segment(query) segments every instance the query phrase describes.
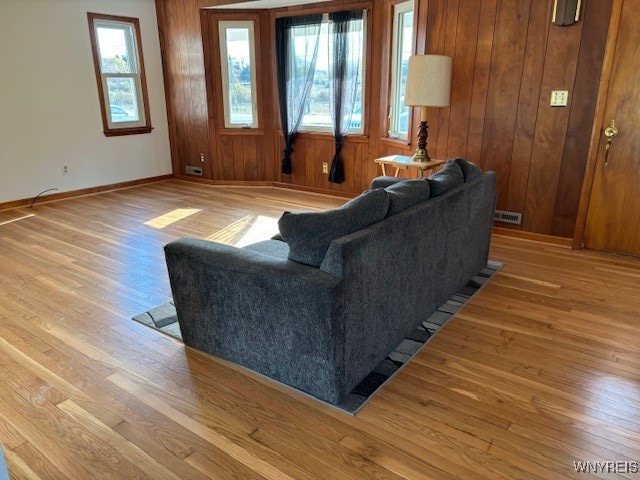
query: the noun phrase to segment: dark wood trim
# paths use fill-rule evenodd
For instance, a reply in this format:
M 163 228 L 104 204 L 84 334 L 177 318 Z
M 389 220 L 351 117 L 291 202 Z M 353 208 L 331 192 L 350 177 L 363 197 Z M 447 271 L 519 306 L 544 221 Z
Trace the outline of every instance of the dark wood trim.
M 542 234 L 520 230 L 509 229 L 501 227 L 497 227 L 493 226 L 492 231 L 493 235 L 497 235 L 522 239 L 564 246 L 571 247 L 571 238 L 559 237 L 550 235 Z
M 104 129 L 104 135 L 108 137 L 121 136 L 140 134 L 145 134 L 150 133 L 154 129 L 150 126 L 146 126 L 142 127 L 125 128 L 115 129 L 110 129 L 108 128 Z
M 284 7 L 279 9 L 275 9 L 275 18 L 290 17 L 301 15 L 338 12 L 348 10 L 367 10 L 369 15 L 373 4 L 369 1 L 361 1 L 363 2 L 344 3 L 330 2 L 307 5 L 302 5 L 298 7 Z
M 200 0 L 199 4 L 201 8 L 209 10 L 216 12 L 222 12 L 232 10 L 231 5 L 236 4 L 245 3 L 250 0 L 210 0 L 206 1 Z M 218 6 L 230 6 L 224 9 L 216 8 L 211 8 Z M 243 9 L 239 9 L 237 10 L 244 11 Z
M 90 187 L 82 189 L 63 192 L 50 194 L 39 198 L 36 205 L 49 202 L 78 197 L 114 190 L 118 190 L 132 187 L 166 180 L 174 178 L 173 173 L 164 175 L 106 185 L 102 186 Z M 4 210 L 14 208 L 26 206 L 31 204 L 35 197 L 0 203 L 0 210 Z
M 263 98 L 264 93 L 261 80 L 262 64 L 262 48 L 260 40 L 261 30 L 261 24 L 259 12 L 255 10 L 247 10 L 240 13 L 229 13 L 223 10 L 207 10 L 210 22 L 208 26 L 209 38 L 209 49 L 208 53 L 211 59 L 210 64 L 214 67 L 211 71 L 213 78 L 211 78 L 213 99 L 223 99 L 215 102 L 215 115 L 217 119 L 216 126 L 219 133 L 223 131 L 243 131 L 247 132 L 258 131 L 264 133 L 265 115 L 263 102 L 257 100 Z M 219 26 L 220 21 L 244 21 L 253 23 L 253 41 L 254 66 L 256 70 L 254 74 L 257 106 L 258 128 L 230 128 L 225 126 L 224 105 L 222 79 L 222 59 L 220 55 Z M 218 48 L 213 48 L 214 44 Z
M 146 129 L 150 129 L 148 133 L 152 130 L 150 107 L 150 105 L 147 84 L 147 80 L 144 59 L 144 51 L 142 42 L 141 29 L 138 18 L 136 18 L 134 22 L 135 26 L 136 38 L 140 72 L 140 79 L 145 117 Z
M 243 128 L 239 128 L 237 129 L 221 129 L 217 132 L 221 136 L 261 136 L 265 135 L 265 131 L 263 129 Z
M 593 122 L 585 172 L 581 190 L 580 199 L 572 244 L 572 248 L 581 250 L 583 242 L 590 200 L 601 137 L 601 127 L 605 110 L 617 42 L 618 32 L 623 4 L 623 0 L 614 0 L 609 26 L 607 43 L 604 56 Z
M 333 134 L 329 132 L 300 131 L 295 139 L 308 139 L 306 140 L 324 139 L 332 141 L 334 140 Z M 345 138 L 345 143 L 369 143 L 369 137 L 365 135 L 353 134 L 348 134 Z M 282 132 L 279 132 L 279 137 L 283 137 Z
M 94 67 L 94 70 L 96 77 L 99 100 L 100 104 L 103 127 L 104 131 L 108 131 L 108 125 L 105 101 L 101 75 L 99 56 L 97 49 L 97 42 L 95 33 L 94 22 L 95 18 L 105 18 L 102 15 L 87 12 L 89 31 Z
M 134 17 L 128 17 L 111 15 L 88 12 L 87 15 L 92 53 L 96 77 L 102 117 L 104 135 L 108 137 L 150 133 L 153 129 L 151 123 L 151 118 L 144 61 L 143 50 L 139 19 Z M 136 52 L 138 63 L 140 82 L 141 94 L 145 119 L 145 125 L 141 126 L 133 127 L 114 128 L 109 126 L 107 115 L 107 105 L 103 88 L 98 47 L 98 43 L 95 35 L 94 20 L 102 20 L 133 24 L 136 38 Z

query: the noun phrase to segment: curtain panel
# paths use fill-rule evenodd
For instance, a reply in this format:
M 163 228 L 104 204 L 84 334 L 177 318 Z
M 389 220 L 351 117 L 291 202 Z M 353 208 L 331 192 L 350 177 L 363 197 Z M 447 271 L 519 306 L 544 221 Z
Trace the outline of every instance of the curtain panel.
M 280 116 L 285 143 L 281 165 L 281 171 L 285 174 L 292 174 L 292 168 L 291 155 L 293 151 L 293 146 L 301 123 L 312 86 L 318 54 L 322 14 L 291 17 L 277 18 L 276 23 L 276 45 L 277 79 Z
M 333 22 L 332 39 L 332 60 L 330 69 L 332 105 L 331 111 L 333 132 L 335 141 L 335 151 L 331 166 L 328 180 L 333 183 L 341 183 L 345 181 L 344 169 L 341 154 L 345 138 L 350 127 L 353 116 L 355 106 L 358 101 L 358 85 L 362 80 L 361 75 L 364 52 L 363 20 L 364 16 L 364 11 L 346 11 L 329 14 L 329 19 Z

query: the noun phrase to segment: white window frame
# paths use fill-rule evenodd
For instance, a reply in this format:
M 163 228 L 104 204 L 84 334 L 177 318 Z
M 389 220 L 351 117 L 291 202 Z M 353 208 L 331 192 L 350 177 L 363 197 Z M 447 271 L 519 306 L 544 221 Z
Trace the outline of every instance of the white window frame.
M 152 130 L 150 122 L 149 106 L 141 44 L 139 20 L 134 18 L 88 13 L 90 32 L 94 63 L 100 96 L 104 130 L 106 136 L 124 135 L 142 133 L 148 133 Z M 111 73 L 102 71 L 102 56 L 97 32 L 98 28 L 117 28 L 125 31 L 125 38 L 128 57 L 131 65 L 135 68 L 135 72 L 125 73 Z M 108 81 L 112 78 L 129 78 L 133 80 L 136 92 L 135 99 L 139 120 L 114 122 L 112 116 L 108 85 Z
M 403 32 L 400 26 L 400 20 L 403 15 L 413 10 L 415 16 L 414 0 L 409 0 L 394 5 L 393 24 L 392 35 L 391 78 L 389 102 L 389 126 L 388 137 L 401 140 L 407 140 L 411 122 L 410 114 L 407 120 L 408 123 L 407 132 L 403 132 L 395 130 L 396 121 L 402 109 L 399 87 L 399 77 L 401 73 L 401 49 L 402 45 L 401 41 Z M 414 27 L 412 30 L 412 42 L 415 37 L 415 17 L 414 19 Z
M 360 127 L 353 128 L 349 128 L 348 134 L 357 135 L 361 135 L 364 133 L 365 115 L 365 94 L 366 90 L 367 54 L 367 11 L 363 10 L 363 34 L 362 83 L 361 106 L 361 116 Z M 324 133 L 332 133 L 333 129 L 333 126 L 327 126 L 308 124 L 304 124 L 304 116 L 299 127 L 299 132 Z M 322 23 L 327 25 L 332 23 L 329 19 L 329 14 L 325 13 L 323 16 Z
M 257 95 L 255 41 L 254 20 L 219 20 L 218 24 L 219 40 L 223 98 L 224 118 L 224 122 L 225 128 L 259 128 L 258 110 L 257 106 L 258 102 Z M 249 47 L 251 78 L 252 118 L 251 124 L 245 123 L 233 123 L 231 119 L 231 111 L 228 76 L 228 55 L 226 35 L 226 29 L 233 28 L 239 29 L 244 28 L 248 29 L 249 35 Z

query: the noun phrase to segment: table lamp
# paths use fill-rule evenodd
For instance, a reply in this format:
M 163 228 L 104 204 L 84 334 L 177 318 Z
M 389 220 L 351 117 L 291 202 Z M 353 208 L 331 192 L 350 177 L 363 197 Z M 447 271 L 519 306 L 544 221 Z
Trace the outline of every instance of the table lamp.
M 418 141 L 417 148 L 412 160 L 419 162 L 425 162 L 430 160 L 427 150 L 427 107 L 445 107 L 450 105 L 452 58 L 447 56 L 437 55 L 413 55 L 409 59 L 404 103 L 408 106 L 421 106 L 421 120 L 418 132 Z

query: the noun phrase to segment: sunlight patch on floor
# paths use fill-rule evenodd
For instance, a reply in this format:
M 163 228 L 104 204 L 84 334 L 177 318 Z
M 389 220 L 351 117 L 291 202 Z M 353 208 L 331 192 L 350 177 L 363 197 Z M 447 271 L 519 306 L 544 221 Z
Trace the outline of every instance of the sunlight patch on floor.
M 157 229 L 161 229 L 178 221 L 188 217 L 196 213 L 201 211 L 201 209 L 189 209 L 179 208 L 150 220 L 144 223 L 146 225 Z
M 208 237 L 206 239 L 217 242 L 240 247 L 268 239 L 278 232 L 277 218 L 260 215 L 246 215 L 246 216 L 234 222 Z
M 591 394 L 589 397 L 589 414 L 591 417 L 601 421 L 607 430 L 619 432 L 619 429 L 627 430 L 629 426 L 629 418 L 637 419 L 637 399 L 640 392 L 640 383 L 636 380 L 620 376 L 608 374 L 591 381 Z

